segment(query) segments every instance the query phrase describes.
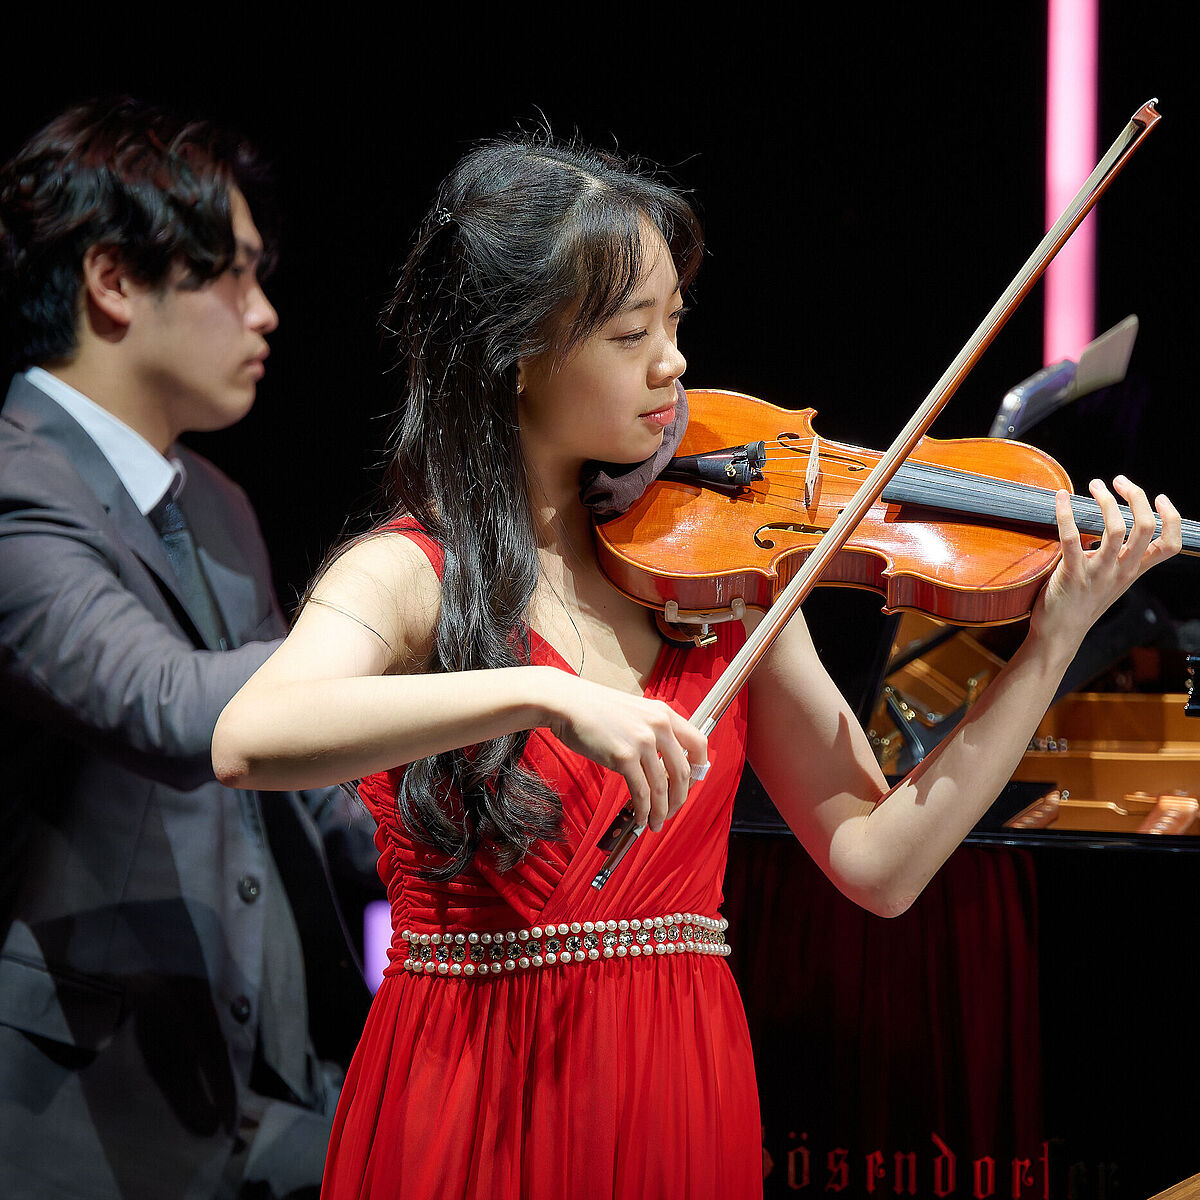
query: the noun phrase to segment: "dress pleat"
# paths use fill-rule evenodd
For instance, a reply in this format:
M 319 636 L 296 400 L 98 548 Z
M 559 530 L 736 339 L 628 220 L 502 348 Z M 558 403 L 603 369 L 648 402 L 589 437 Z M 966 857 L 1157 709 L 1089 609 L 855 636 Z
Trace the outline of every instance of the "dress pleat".
M 452 884 L 429 883 L 416 873 L 431 853 L 413 842 L 398 818 L 396 795 L 401 769 L 364 779 L 359 790 L 378 823 L 379 870 L 392 906 L 394 931 L 388 964 L 345 1083 L 331 1138 L 323 1192 L 326 1200 L 409 1197 L 425 1200 L 606 1200 L 611 1196 L 649 1200 L 741 1200 L 762 1195 L 758 1097 L 744 1012 L 726 962 L 720 954 L 653 953 L 512 970 L 482 978 L 410 972 L 403 966 L 414 950 L 399 933 L 506 932 L 557 923 L 640 919 L 682 913 L 718 916 L 733 799 L 745 760 L 746 710 L 744 695 L 730 707 L 710 740 L 711 771 L 660 835 L 642 835 L 602 891 L 590 886 L 604 856 L 595 843 L 627 800 L 623 778 L 573 753 L 544 729 L 531 734 L 524 761 L 563 797 L 563 842 L 539 843 L 515 869 L 498 873 L 483 856 Z M 645 693 L 690 714 L 741 644 L 741 623 L 722 624 L 716 645 L 687 651 L 664 646 Z M 534 635 L 533 660 L 569 670 L 552 648 Z M 436 565 L 441 561 L 431 542 L 410 532 Z

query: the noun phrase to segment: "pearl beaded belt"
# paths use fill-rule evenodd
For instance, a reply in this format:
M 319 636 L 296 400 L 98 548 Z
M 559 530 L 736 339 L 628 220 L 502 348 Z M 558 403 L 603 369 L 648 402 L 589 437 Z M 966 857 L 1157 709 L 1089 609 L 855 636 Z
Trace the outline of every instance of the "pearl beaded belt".
M 637 919 L 575 922 L 532 927 L 515 931 L 422 933 L 405 928 L 400 937 L 409 944 L 409 955 L 402 967 L 411 973 L 465 976 L 497 974 L 507 971 L 615 958 L 685 953 L 727 955 L 731 949 L 725 940 L 727 920 L 686 913 Z

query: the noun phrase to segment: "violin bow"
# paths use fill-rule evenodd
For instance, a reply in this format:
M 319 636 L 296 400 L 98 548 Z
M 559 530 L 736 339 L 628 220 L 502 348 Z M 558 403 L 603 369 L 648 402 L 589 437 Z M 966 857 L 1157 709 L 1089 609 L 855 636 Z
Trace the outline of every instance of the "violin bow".
M 841 512 L 688 720 L 708 736 L 782 629 L 814 587 L 825 568 L 842 547 L 1020 303 L 1038 281 L 1051 261 L 1111 184 L 1161 116 L 1156 109 L 1157 99 L 1150 99 L 1135 113 L 1065 210 L 1042 240 L 860 487 L 851 503 Z M 644 828 L 639 824 L 631 804 L 624 806 L 597 846 L 609 854 L 591 885 L 601 889 Z

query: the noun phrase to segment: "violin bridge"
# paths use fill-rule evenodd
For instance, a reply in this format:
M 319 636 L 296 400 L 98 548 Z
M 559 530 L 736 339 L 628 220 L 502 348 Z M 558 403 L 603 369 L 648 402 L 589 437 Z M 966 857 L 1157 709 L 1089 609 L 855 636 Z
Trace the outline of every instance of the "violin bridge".
M 812 510 L 820 473 L 819 438 L 814 432 L 808 457 L 805 475 L 804 498 L 805 509 Z

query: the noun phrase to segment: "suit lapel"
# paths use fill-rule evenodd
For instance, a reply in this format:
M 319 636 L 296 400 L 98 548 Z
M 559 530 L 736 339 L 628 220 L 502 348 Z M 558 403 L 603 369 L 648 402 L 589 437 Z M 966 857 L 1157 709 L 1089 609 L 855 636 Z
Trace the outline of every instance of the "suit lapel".
M 211 481 L 213 468 L 186 448 L 178 445 L 174 448 L 184 464 L 188 481 L 178 501 L 195 539 L 203 570 L 234 647 L 253 636 L 254 630 L 242 627 L 247 614 L 256 613 L 259 607 L 258 586 L 253 568 L 242 548 L 242 536 L 246 531 L 235 528 L 227 502 L 213 487 Z
M 133 552 L 153 576 L 193 643 L 201 648 L 205 646 L 159 536 L 147 517 L 141 513 L 109 462 L 93 440 L 65 410 L 20 374 L 13 381 L 3 407 L 4 415 L 32 435 L 46 440 L 56 445 L 104 508 L 120 542 Z

